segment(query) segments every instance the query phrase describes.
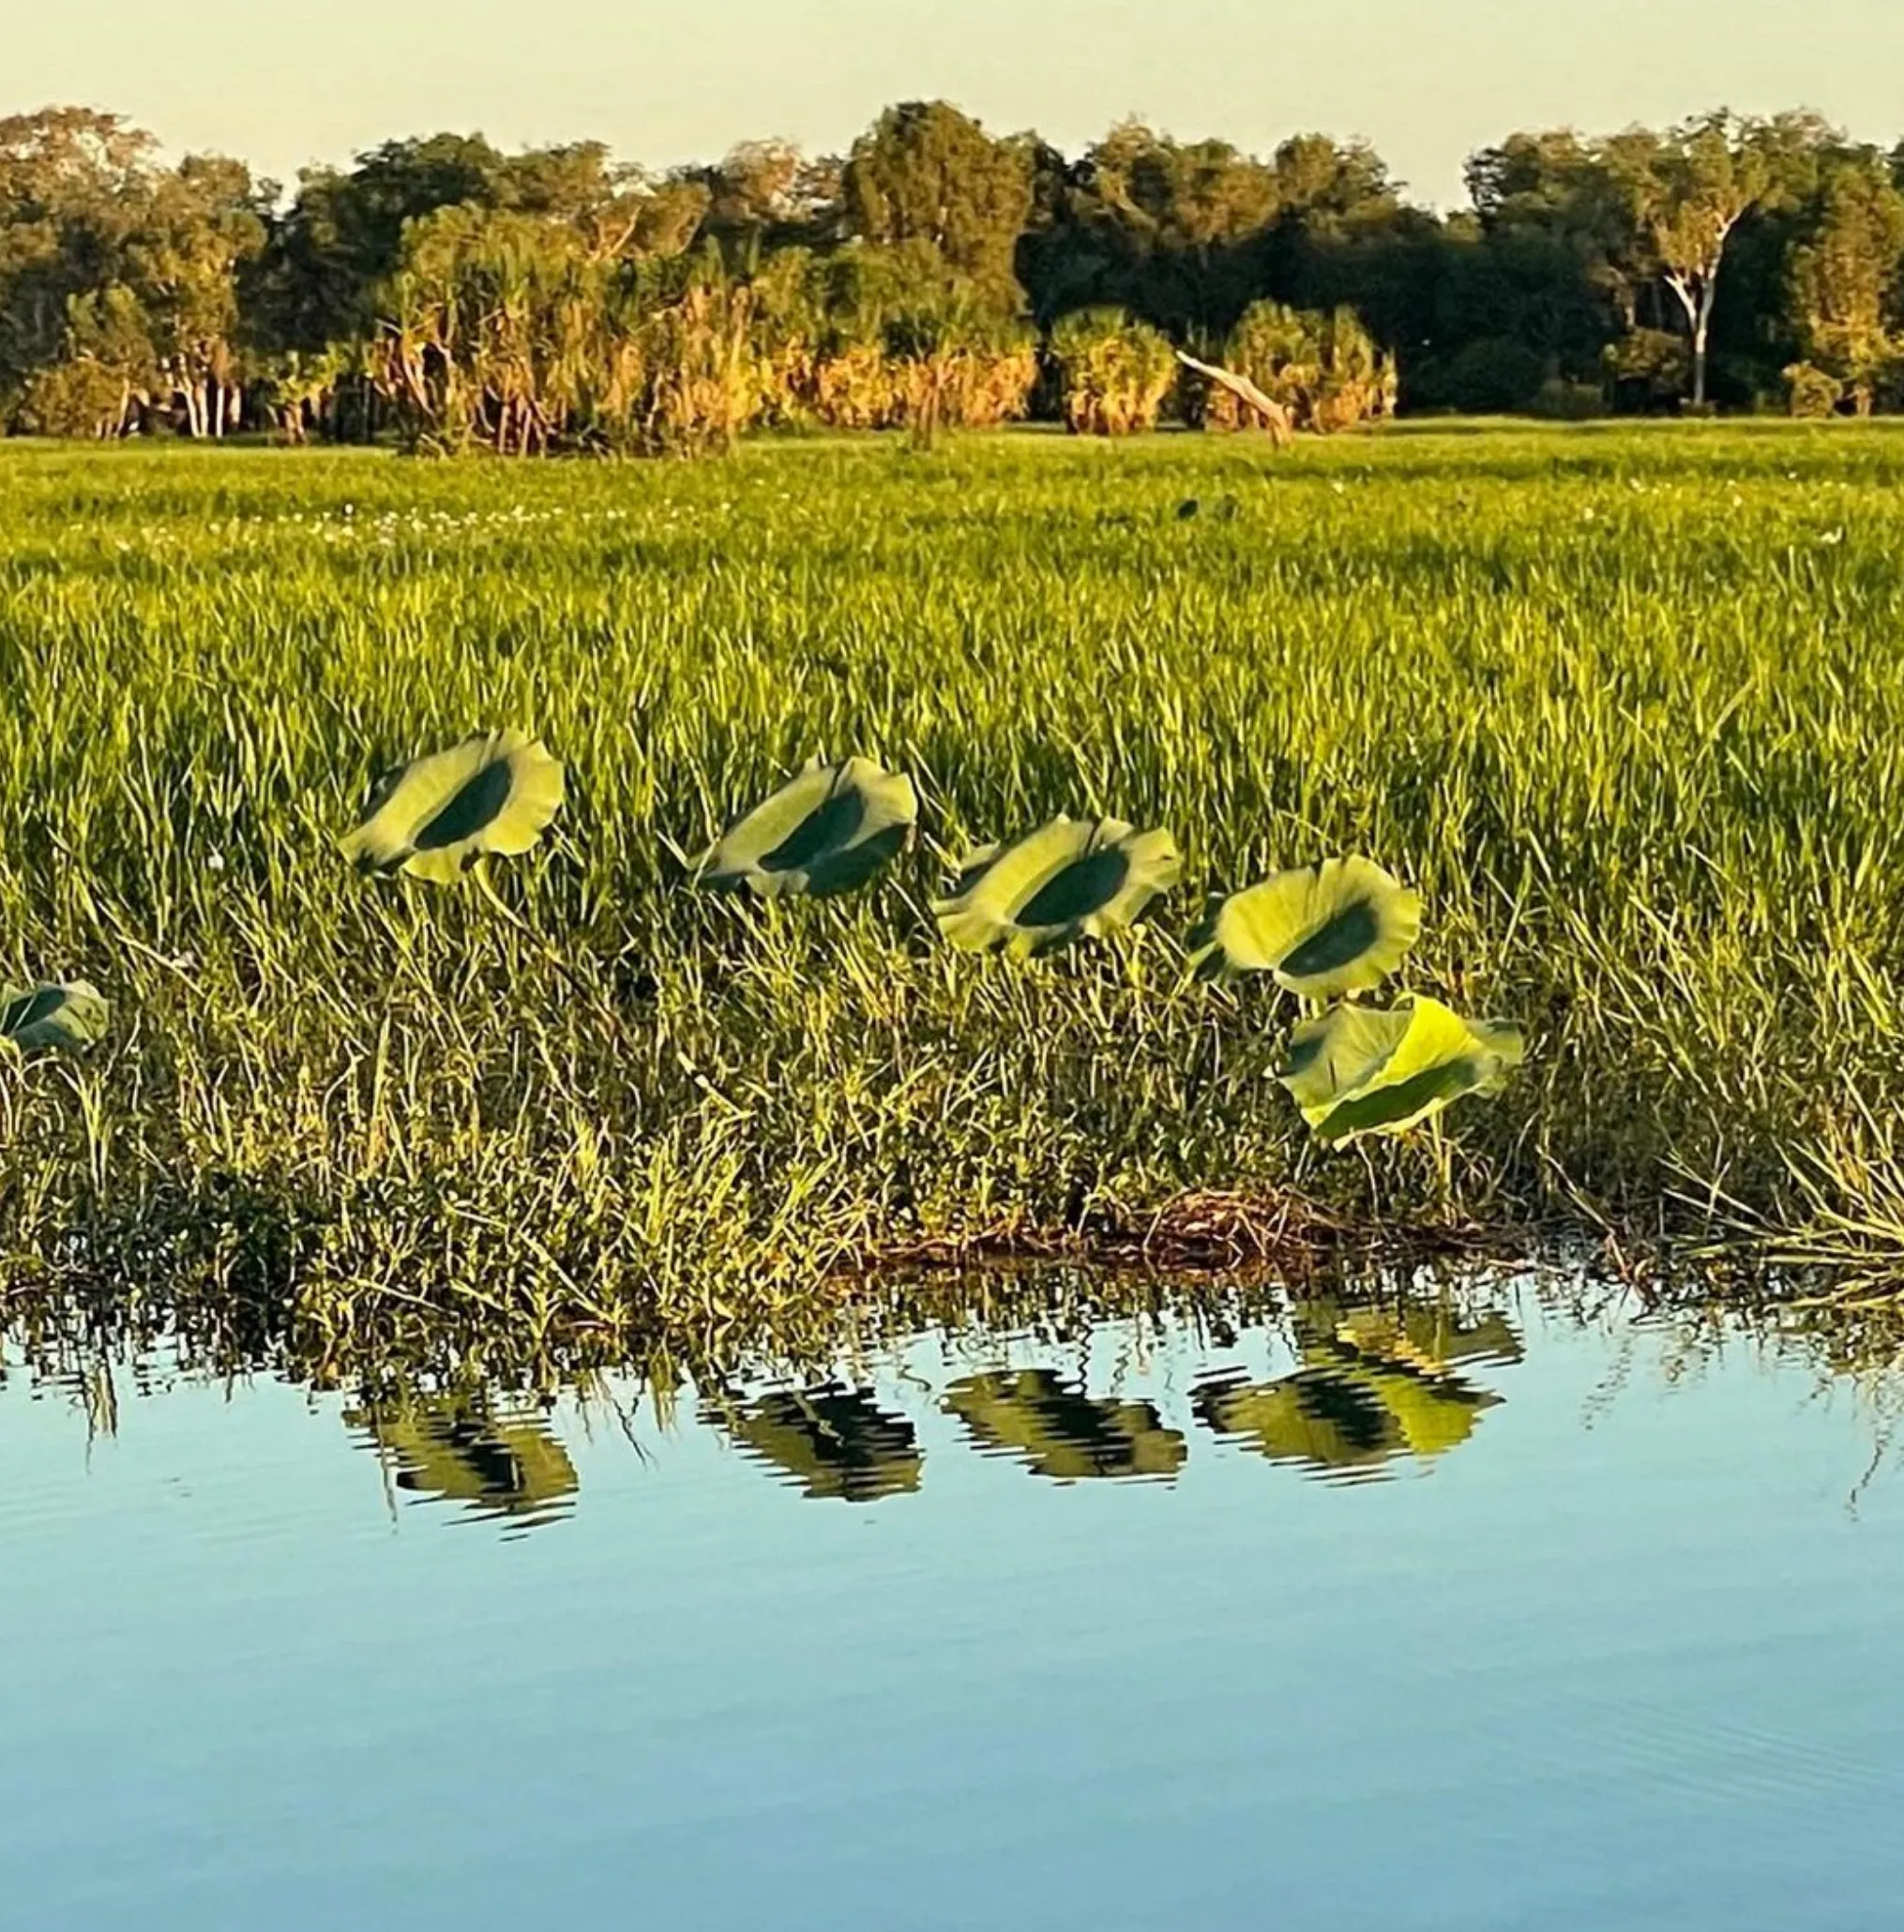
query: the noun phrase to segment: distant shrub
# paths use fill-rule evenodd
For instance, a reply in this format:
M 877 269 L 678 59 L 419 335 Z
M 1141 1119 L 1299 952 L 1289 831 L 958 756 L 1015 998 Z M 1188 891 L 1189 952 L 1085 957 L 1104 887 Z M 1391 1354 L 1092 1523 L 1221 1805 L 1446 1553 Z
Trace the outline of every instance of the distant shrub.
M 1843 397 L 1843 385 L 1838 379 L 1812 364 L 1800 361 L 1788 366 L 1783 371 L 1786 386 L 1788 412 L 1792 417 L 1817 419 L 1830 416 L 1836 413 Z
M 1685 393 L 1690 377 L 1690 360 L 1685 340 L 1672 332 L 1638 327 L 1604 350 L 1604 364 L 1617 400 L 1625 407 L 1644 410 L 1672 406 Z
M 1177 364 L 1170 341 L 1156 330 L 1113 308 L 1096 308 L 1065 316 L 1052 330 L 1050 347 L 1061 371 L 1065 423 L 1073 433 L 1116 435 L 1154 428 L 1176 378 Z
M 18 411 L 19 425 L 29 433 L 63 438 L 98 438 L 117 434 L 128 410 L 128 384 L 123 375 L 83 355 L 54 364 L 36 371 L 24 386 Z
M 994 296 L 949 268 L 931 245 L 912 243 L 894 247 L 864 247 L 825 258 L 801 249 L 781 250 L 754 279 L 762 316 L 754 336 L 768 365 L 763 420 L 778 426 L 814 426 L 848 430 L 905 428 L 929 434 L 935 428 L 990 427 L 1022 415 L 1037 372 L 1036 336 Z
M 1352 309 L 1344 307 L 1330 312 L 1302 311 L 1265 299 L 1247 308 L 1223 347 L 1223 365 L 1250 381 L 1285 410 L 1296 430 L 1325 433 L 1392 414 L 1398 391 L 1394 368 Z M 1258 415 L 1229 392 L 1214 385 L 1202 392 L 1194 417 L 1207 428 L 1230 430 L 1259 426 Z

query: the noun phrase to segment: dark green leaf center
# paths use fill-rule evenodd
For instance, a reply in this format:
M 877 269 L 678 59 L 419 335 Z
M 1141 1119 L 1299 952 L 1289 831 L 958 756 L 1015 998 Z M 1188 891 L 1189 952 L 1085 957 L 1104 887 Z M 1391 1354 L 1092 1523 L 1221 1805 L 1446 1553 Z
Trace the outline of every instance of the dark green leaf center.
M 1328 1115 L 1317 1131 L 1320 1139 L 1330 1142 L 1410 1117 L 1438 1099 L 1458 1097 L 1480 1083 L 1486 1073 L 1482 1062 L 1474 1056 L 1465 1056 L 1455 1061 L 1426 1069 L 1405 1080 L 1344 1101 Z
M 1016 915 L 1016 924 L 1028 928 L 1067 925 L 1082 919 L 1102 909 L 1117 895 L 1128 874 L 1128 859 L 1123 852 L 1107 848 L 1075 859 L 1039 889 Z
M 512 769 L 506 761 L 487 765 L 468 778 L 418 832 L 414 842 L 416 850 L 421 852 L 449 847 L 471 838 L 491 823 L 504 808 L 512 790 Z
M 43 1022 L 56 1015 L 68 1002 L 65 990 L 57 987 L 47 987 L 32 991 L 9 1004 L 0 1014 L 0 1034 L 13 1034 Z
M 847 790 L 831 796 L 808 814 L 779 845 L 760 859 L 761 869 L 770 873 L 795 870 L 807 866 L 823 853 L 845 844 L 856 832 L 865 816 L 865 801 L 856 790 Z
M 1363 898 L 1344 907 L 1289 953 L 1280 963 L 1281 973 L 1293 977 L 1306 977 L 1338 970 L 1355 960 L 1375 944 L 1380 933 L 1380 921 L 1371 902 Z

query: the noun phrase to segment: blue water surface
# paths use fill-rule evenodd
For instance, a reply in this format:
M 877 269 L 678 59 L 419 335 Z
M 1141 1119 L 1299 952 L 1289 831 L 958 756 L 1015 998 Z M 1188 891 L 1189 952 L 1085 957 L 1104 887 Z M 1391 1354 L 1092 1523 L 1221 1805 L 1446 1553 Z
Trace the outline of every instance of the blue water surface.
M 1277 1335 L 1216 1344 L 1171 1326 L 1111 1324 L 1081 1344 L 932 1334 L 835 1374 L 885 1445 L 857 1474 L 828 1473 L 828 1397 L 748 1440 L 748 1387 L 658 1414 L 634 1382 L 562 1399 L 509 1434 L 443 1424 L 445 1448 L 283 1381 L 120 1377 L 110 1432 L 68 1383 L 12 1370 L 0 1392 L 0 1839 L 8 1847 L 0 1922 L 29 1928 L 457 1928 L 630 1925 L 702 1928 L 1171 1928 L 1201 1924 L 1354 1928 L 1896 1928 L 1904 1916 L 1904 1479 L 1872 1394 L 1743 1336 L 1692 1351 L 1668 1328 L 1576 1321 L 1522 1299 L 1510 1312 L 1523 1348 L 1425 1379 L 1460 1440 L 1389 1434 L 1361 1459 L 1292 1453 L 1208 1419 L 1212 1381 L 1283 1387 L 1301 1361 Z M 1090 1403 L 1078 1442 L 1021 1439 L 1021 1369 Z M 781 1454 L 812 1411 L 819 1463 Z

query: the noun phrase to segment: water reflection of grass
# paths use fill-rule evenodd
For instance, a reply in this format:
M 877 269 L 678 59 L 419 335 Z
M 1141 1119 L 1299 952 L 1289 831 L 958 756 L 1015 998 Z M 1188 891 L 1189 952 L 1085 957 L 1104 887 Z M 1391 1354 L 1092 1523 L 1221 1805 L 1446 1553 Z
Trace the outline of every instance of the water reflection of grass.
M 12 451 L 0 463 L 0 967 L 93 974 L 123 1020 L 89 1064 L 0 1068 L 0 1285 L 257 1300 L 344 1351 L 440 1321 L 551 1334 L 775 1325 L 835 1293 L 836 1265 L 898 1249 L 1141 1244 L 1162 1209 L 1214 1185 L 1234 1190 L 1264 1238 L 1339 1220 L 1423 1230 L 1584 1215 L 1631 1236 L 1755 1226 L 1785 1249 L 1885 1266 L 1901 1253 L 1896 1101 L 1904 673 L 1897 653 L 1900 445 L 1881 432 L 1791 435 L 1671 432 L 1346 439 L 1258 465 L 1236 449 L 1181 439 L 1113 451 L 986 441 L 900 462 L 881 446 L 766 447 L 697 469 L 416 467 L 367 457 Z M 1319 1155 L 1271 1080 L 1272 989 L 1185 990 L 1179 943 L 1197 908 L 1167 899 L 1140 940 L 1031 968 L 944 957 L 924 917 L 949 853 L 1068 809 L 1174 828 L 1192 879 L 1232 884 L 1324 852 L 1370 851 L 1427 895 L 1421 988 L 1527 1022 L 1531 1068 L 1498 1106 L 1420 1145 Z M 528 724 L 568 762 L 573 792 L 545 859 L 507 877 L 514 926 L 475 899 L 344 886 L 327 844 L 379 763 L 490 721 Z M 689 851 L 819 748 L 878 752 L 915 776 L 924 841 L 860 900 L 820 905 L 714 904 L 672 889 L 668 839 Z M 1237 517 L 1176 521 L 1185 496 L 1228 492 Z
M 906 1496 L 929 1483 L 927 1437 L 935 1417 L 956 1426 L 948 1441 L 1054 1482 L 1172 1478 L 1215 1454 L 1244 1449 L 1304 1473 L 1354 1481 L 1469 1452 L 1488 1411 L 1514 1395 L 1496 1379 L 1521 1360 L 1527 1321 L 1586 1322 L 1643 1312 L 1630 1296 L 1583 1276 L 1548 1278 L 1458 1268 L 1437 1281 L 1419 1275 L 1308 1282 L 1294 1292 L 1267 1283 L 1221 1285 L 1050 1268 L 978 1276 L 956 1285 L 935 1276 L 878 1305 L 838 1306 L 830 1327 L 790 1331 L 778 1351 L 755 1330 L 733 1333 L 696 1354 L 657 1346 L 628 1359 L 566 1351 L 510 1357 L 478 1336 L 464 1357 L 300 1356 L 283 1334 L 241 1355 L 228 1335 L 196 1336 L 124 1319 L 8 1336 L 0 1361 L 23 1358 L 34 1381 L 66 1387 L 94 1430 L 112 1433 L 123 1411 L 122 1381 L 146 1392 L 174 1375 L 228 1381 L 251 1371 L 355 1389 L 342 1420 L 384 1468 L 392 1501 L 414 1497 L 527 1531 L 572 1509 L 581 1485 L 558 1414 L 626 1433 L 633 1453 L 688 1428 L 708 1428 L 809 1500 L 866 1504 Z M 1904 1404 L 1904 1331 L 1865 1314 L 1854 1327 L 1829 1311 L 1771 1311 L 1756 1325 L 1736 1309 L 1651 1318 L 1652 1345 L 1669 1381 L 1738 1337 L 1805 1354 L 1827 1375 L 1859 1379 L 1881 1425 Z M 1160 1382 L 1151 1371 L 1167 1357 L 1179 1366 Z

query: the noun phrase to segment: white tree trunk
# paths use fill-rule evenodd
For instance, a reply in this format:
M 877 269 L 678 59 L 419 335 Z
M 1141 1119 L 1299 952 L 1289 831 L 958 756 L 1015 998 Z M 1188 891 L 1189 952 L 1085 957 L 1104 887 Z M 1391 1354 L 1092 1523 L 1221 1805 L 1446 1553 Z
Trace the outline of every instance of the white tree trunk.
M 1670 270 L 1663 279 L 1681 306 L 1688 334 L 1692 362 L 1692 401 L 1696 407 L 1704 404 L 1705 342 L 1711 306 L 1710 281 L 1696 275 L 1690 277 Z
M 1715 291 L 1715 280 L 1709 280 L 1702 286 L 1693 338 L 1693 401 L 1696 408 L 1702 408 L 1706 401 L 1708 353 L 1710 324 Z

